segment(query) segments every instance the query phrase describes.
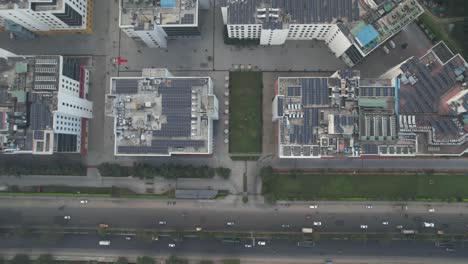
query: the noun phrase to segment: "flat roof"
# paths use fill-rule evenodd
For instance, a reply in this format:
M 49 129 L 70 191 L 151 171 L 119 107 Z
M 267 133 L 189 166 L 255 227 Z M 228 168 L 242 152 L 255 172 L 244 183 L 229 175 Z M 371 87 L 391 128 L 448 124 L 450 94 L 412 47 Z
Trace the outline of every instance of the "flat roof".
M 360 72 L 352 70 L 341 70 L 328 77 L 279 77 L 277 83 L 277 95 L 273 102 L 273 118 L 277 126 L 277 153 L 280 158 L 299 158 L 356 157 L 364 155 L 403 156 L 414 156 L 417 152 L 417 147 L 413 136 L 399 134 L 399 124 L 395 106 L 397 93 L 396 82 L 389 79 L 363 79 L 362 87 L 360 81 Z
M 400 66 L 401 72 L 399 76 L 400 81 L 399 98 L 399 110 L 402 115 L 411 116 L 415 121 L 415 129 L 422 133 L 430 133 L 427 145 L 432 146 L 430 152 L 436 154 L 444 152 L 450 154 L 461 154 L 460 149 L 466 150 L 468 147 L 468 142 L 462 143 L 467 136 L 468 138 L 468 127 L 464 125 L 459 117 L 459 112 L 453 110 L 457 108 L 454 102 L 449 104 L 448 101 L 463 90 L 463 85 L 468 75 L 468 65 L 461 55 L 458 54 L 454 55 L 443 43 L 439 43 L 422 56 L 418 58 L 413 57 L 409 59 Z M 413 128 L 404 128 L 410 131 Z M 463 96 L 460 101 L 463 103 Z
M 115 120 L 115 147 L 116 155 L 133 155 L 166 156 L 173 154 L 207 154 L 211 151 L 212 125 L 212 118 L 211 118 L 213 94 L 210 77 L 116 77 L 111 79 L 111 85 L 112 109 Z
M 198 25 L 198 0 L 169 0 L 160 2 L 151 0 L 120 0 L 120 26 L 133 26 L 137 30 L 152 30 L 155 24 L 167 27 L 171 27 L 187 25 Z
M 297 24 L 326 23 L 338 20 L 345 21 L 354 21 L 359 19 L 360 13 L 359 0 L 280 0 L 276 1 L 266 0 L 253 0 L 237 1 L 223 0 L 222 6 L 228 6 L 228 24 L 263 24 L 275 21 L 282 23 Z

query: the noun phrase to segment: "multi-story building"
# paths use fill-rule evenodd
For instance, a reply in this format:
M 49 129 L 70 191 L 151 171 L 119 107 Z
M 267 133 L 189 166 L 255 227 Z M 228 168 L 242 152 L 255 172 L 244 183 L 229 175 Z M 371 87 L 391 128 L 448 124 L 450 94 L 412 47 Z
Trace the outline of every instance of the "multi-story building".
M 88 0 L 0 0 L 0 24 L 6 27 L 7 25 L 20 26 L 25 29 L 33 32 L 63 30 L 84 30 L 87 26 L 87 20 Z
M 200 32 L 198 24 L 198 15 L 199 5 L 198 0 L 120 0 L 120 7 L 119 26 L 126 35 L 135 40 L 143 43 L 149 47 L 167 47 L 167 40 L 173 38 L 199 36 Z
M 468 64 L 459 54 L 454 55 L 443 43 L 439 43 L 420 58 L 411 58 L 390 70 L 378 79 L 370 79 L 360 78 L 359 71 L 341 70 L 329 77 L 281 77 L 277 80 L 276 87 L 277 94 L 273 101 L 273 119 L 276 128 L 277 154 L 280 158 L 306 158 L 380 156 L 458 156 L 468 151 L 468 122 L 465 118 L 468 108 L 468 95 L 466 81 L 468 77 Z
M 174 154 L 193 155 L 209 155 L 213 153 L 213 120 L 218 120 L 218 100 L 214 94 L 212 81 L 210 77 L 173 77 L 170 72 L 165 69 L 145 69 L 142 77 L 117 77 L 111 78 L 111 93 L 107 96 L 106 107 L 106 113 L 114 118 L 115 155 L 120 156 L 169 156 Z
M 287 40 L 323 40 L 337 58 L 341 58 L 348 66 L 352 66 L 359 62 L 376 48 L 399 32 L 407 25 L 423 13 L 423 9 L 416 0 L 302 0 L 223 0 L 221 7 L 223 19 L 229 38 L 248 39 L 260 39 L 260 45 L 282 45 Z
M 93 117 L 93 103 L 86 99 L 89 89 L 89 82 L 90 72 L 86 66 L 89 62 L 84 59 L 51 55 L 45 56 L 20 56 L 0 49 L 0 152 L 7 153 L 13 153 L 52 154 L 56 152 L 78 153 L 85 154 L 87 150 L 87 134 L 88 120 Z

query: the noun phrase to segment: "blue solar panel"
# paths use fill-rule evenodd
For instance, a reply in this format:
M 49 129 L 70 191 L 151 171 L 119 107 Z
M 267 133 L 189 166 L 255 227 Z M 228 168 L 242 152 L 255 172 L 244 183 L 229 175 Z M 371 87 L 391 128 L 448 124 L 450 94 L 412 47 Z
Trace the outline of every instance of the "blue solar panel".
M 346 116 L 342 116 L 341 119 L 341 125 L 347 125 L 347 120 Z

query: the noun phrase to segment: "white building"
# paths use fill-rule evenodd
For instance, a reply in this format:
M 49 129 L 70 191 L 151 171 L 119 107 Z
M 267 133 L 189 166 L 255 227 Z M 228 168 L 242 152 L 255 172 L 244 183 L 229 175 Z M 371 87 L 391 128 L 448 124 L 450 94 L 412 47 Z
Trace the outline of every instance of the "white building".
M 85 154 L 87 150 L 87 132 L 88 120 L 93 118 L 93 103 L 86 99 L 89 89 L 89 71 L 83 59 L 59 56 L 22 56 L 16 55 L 0 49 L 0 63 L 2 71 L 0 78 L 0 115 L 1 119 L 0 140 L 0 151 L 6 153 L 51 154 L 55 152 L 64 152 Z
M 119 0 L 120 5 L 119 26 L 126 35 L 135 40 L 143 43 L 149 47 L 160 47 L 164 48 L 167 47 L 167 40 L 173 38 L 199 36 L 200 34 L 198 23 L 198 13 L 199 5 L 198 0 L 162 0 L 158 1 L 148 0 Z M 202 1 L 203 6 L 207 6 L 206 1 Z
M 88 2 L 87 0 L 0 0 L 0 24 L 8 20 L 21 26 L 31 31 L 71 30 L 79 30 L 86 29 Z
M 173 77 L 170 72 L 165 69 L 148 69 L 143 71 L 142 77 L 117 77 L 111 78 L 111 94 L 107 95 L 106 108 L 106 113 L 114 118 L 115 156 L 169 156 L 178 154 L 189 155 L 211 155 L 213 151 L 213 121 L 218 119 L 218 102 L 213 90 L 213 83 L 210 77 Z
M 350 66 L 355 65 L 376 48 L 399 32 L 408 24 L 418 17 L 423 11 L 422 7 L 414 0 L 367 0 L 363 1 L 355 0 L 280 0 L 276 1 L 260 0 L 223 0 L 221 6 L 223 18 L 229 38 L 248 39 L 259 39 L 260 45 L 282 45 L 287 40 L 323 40 L 334 54 Z

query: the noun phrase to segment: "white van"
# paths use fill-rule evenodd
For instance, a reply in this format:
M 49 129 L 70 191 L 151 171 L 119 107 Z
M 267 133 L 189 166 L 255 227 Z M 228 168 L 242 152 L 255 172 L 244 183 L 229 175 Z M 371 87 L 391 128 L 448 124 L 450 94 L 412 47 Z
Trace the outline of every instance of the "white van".
M 101 240 L 103 241 L 99 241 L 99 245 L 102 246 L 109 246 L 111 242 L 107 240 Z

